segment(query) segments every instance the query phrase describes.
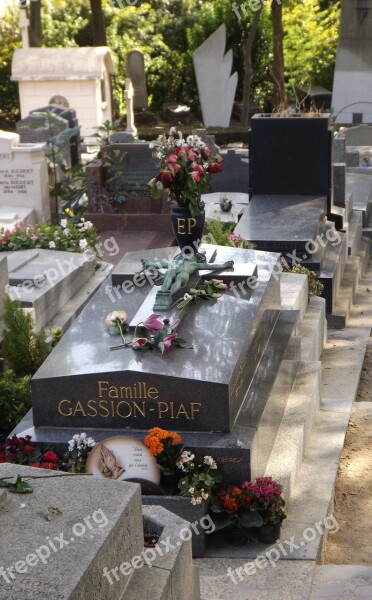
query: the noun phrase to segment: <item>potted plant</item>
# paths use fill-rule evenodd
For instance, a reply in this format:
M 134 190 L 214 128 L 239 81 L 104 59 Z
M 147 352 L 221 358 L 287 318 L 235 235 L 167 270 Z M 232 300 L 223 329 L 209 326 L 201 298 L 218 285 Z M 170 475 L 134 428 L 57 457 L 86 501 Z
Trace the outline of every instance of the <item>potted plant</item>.
M 281 486 L 270 477 L 256 478 L 255 482 L 247 481 L 239 486 L 231 486 L 226 489 L 221 489 L 213 499 L 211 510 L 216 514 L 216 529 L 228 528 L 227 533 L 228 540 L 234 545 L 243 544 L 253 539 L 265 543 L 273 543 L 278 539 L 282 522 L 287 517 L 283 509 L 285 502 L 282 496 Z
M 205 219 L 204 204 L 201 200 L 201 194 L 209 188 L 211 174 L 222 171 L 223 161 L 219 154 L 212 156 L 211 151 L 198 135 L 189 135 L 185 140 L 181 131 L 177 132 L 173 126 L 168 136 L 162 134 L 150 145 L 154 150 L 154 157 L 159 162 L 160 168 L 158 175 L 149 182 L 155 197 L 160 197 L 165 189 L 171 201 L 171 217 L 174 233 L 178 244 L 181 249 L 190 247 L 195 254 L 202 238 Z

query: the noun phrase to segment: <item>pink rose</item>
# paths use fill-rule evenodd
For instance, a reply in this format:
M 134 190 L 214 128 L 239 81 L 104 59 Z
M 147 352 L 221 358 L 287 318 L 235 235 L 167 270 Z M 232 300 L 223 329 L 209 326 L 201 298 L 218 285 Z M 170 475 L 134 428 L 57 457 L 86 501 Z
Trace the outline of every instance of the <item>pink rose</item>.
M 148 342 L 147 338 L 134 338 L 132 341 L 132 348 L 136 350 L 136 349 L 140 349 L 144 347 L 148 344 Z
M 191 176 L 194 182 L 199 182 L 200 180 L 200 173 L 197 171 L 192 171 L 191 174 Z

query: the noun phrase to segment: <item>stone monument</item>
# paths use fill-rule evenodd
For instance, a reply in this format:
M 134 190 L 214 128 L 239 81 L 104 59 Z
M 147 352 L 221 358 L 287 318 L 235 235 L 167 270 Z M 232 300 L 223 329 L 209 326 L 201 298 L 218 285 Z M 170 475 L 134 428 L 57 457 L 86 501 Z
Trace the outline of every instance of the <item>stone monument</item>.
M 43 222 L 50 218 L 50 206 L 48 180 L 47 160 L 45 154 L 46 143 L 21 144 L 19 135 L 14 133 L 0 131 L 0 205 L 11 207 L 15 210 L 22 207 L 35 210 L 37 222 Z
M 134 113 L 133 109 L 134 103 L 135 91 L 133 87 L 131 79 L 127 78 L 125 81 L 125 91 L 124 93 L 126 105 L 126 112 L 127 124 L 125 132 L 133 136 L 133 138 L 137 138 L 138 136 L 134 121 Z
M 233 61 L 232 50 L 229 50 L 225 55 L 226 37 L 226 27 L 224 23 L 193 53 L 193 60 L 203 117 L 203 122 L 205 126 L 229 127 L 238 80 L 238 76 L 236 72 L 231 75 L 232 61 Z
M 143 51 L 135 49 L 128 52 L 126 75 L 127 78 L 131 79 L 134 90 L 133 109 L 148 109 L 148 95 L 147 91 L 144 58 Z
M 332 107 L 337 123 L 349 124 L 372 123 L 372 103 L 371 98 L 372 76 L 372 65 L 370 48 L 372 43 L 372 0 L 365 0 L 361 2 L 357 0 L 345 0 L 341 5 L 341 20 L 333 88 Z

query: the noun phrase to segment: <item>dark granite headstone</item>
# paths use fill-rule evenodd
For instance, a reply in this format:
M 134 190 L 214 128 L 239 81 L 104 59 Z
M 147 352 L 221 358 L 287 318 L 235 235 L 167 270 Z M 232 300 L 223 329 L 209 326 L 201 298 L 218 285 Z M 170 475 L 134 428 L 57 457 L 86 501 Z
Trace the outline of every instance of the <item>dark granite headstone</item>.
M 331 212 L 331 175 L 332 135 L 329 122 L 329 115 L 325 114 L 312 117 L 304 115 L 295 115 L 283 118 L 265 115 L 255 115 L 252 119 L 249 145 L 250 151 L 250 195 L 272 195 L 278 198 L 282 195 L 323 196 L 327 197 L 328 203 L 328 212 Z
M 111 144 L 103 147 L 101 151 L 105 185 L 108 192 L 113 192 L 122 194 L 124 198 L 128 196 L 151 196 L 150 188 L 147 183 L 158 173 L 158 166 L 152 155 L 152 151 L 147 143 L 127 143 L 123 144 Z

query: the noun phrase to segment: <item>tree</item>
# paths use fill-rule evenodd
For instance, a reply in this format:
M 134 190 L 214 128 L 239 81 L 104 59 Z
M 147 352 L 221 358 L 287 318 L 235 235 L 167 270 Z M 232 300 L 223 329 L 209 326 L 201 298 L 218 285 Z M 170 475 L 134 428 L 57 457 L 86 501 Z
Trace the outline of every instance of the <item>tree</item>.
M 250 27 L 244 50 L 244 63 L 243 86 L 243 98 L 242 111 L 241 124 L 243 127 L 247 127 L 249 123 L 249 110 L 251 91 L 251 86 L 253 74 L 254 73 L 252 59 L 252 54 L 253 46 L 257 32 L 263 5 L 261 5 L 259 9 L 255 12 L 252 23 Z
M 93 38 L 93 46 L 107 46 L 106 30 L 105 25 L 104 16 L 102 6 L 102 0 L 90 0 L 91 12 L 91 19 Z
M 285 84 L 284 67 L 284 62 L 283 39 L 284 35 L 283 31 L 282 12 L 282 4 L 276 0 L 272 0 L 271 9 L 271 13 L 273 32 L 273 64 L 272 68 L 273 86 L 273 98 L 274 108 L 281 110 L 287 106 L 287 100 Z

